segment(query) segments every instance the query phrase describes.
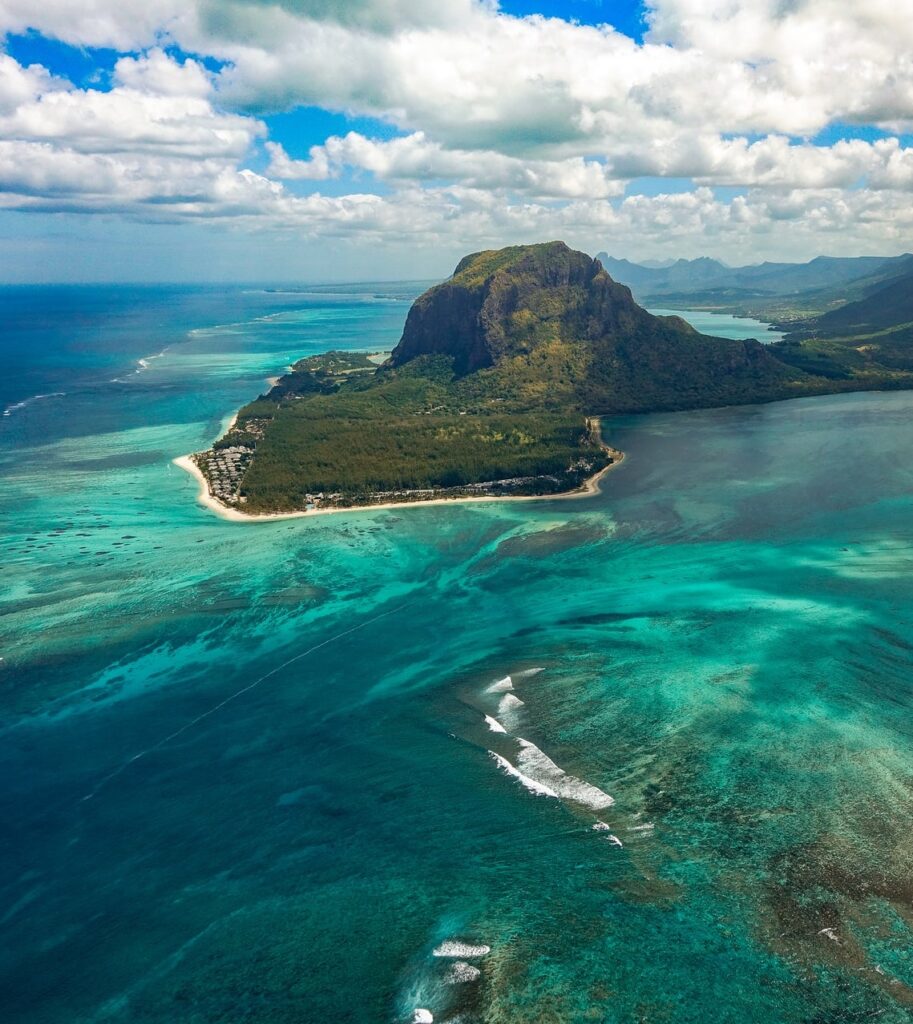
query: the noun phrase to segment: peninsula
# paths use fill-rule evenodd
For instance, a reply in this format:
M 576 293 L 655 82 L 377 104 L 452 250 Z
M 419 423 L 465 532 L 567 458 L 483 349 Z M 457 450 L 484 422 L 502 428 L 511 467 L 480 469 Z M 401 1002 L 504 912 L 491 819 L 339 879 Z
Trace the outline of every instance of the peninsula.
M 619 462 L 622 455 L 604 443 L 598 422 L 601 415 L 754 403 L 844 390 L 913 387 L 913 366 L 882 365 L 830 340 L 824 368 L 820 351 L 805 352 L 801 337 L 781 346 L 703 336 L 677 316 L 655 317 L 636 303 L 629 289 L 613 280 L 599 261 L 557 242 L 476 253 L 461 260 L 452 277 L 422 294 L 411 307 L 399 345 L 382 365 L 364 353 L 334 352 L 301 360 L 265 394 L 241 409 L 227 432 L 208 450 L 176 461 L 199 478 L 207 505 L 232 518 L 258 518 L 435 501 L 571 496 L 591 492 L 594 479 Z

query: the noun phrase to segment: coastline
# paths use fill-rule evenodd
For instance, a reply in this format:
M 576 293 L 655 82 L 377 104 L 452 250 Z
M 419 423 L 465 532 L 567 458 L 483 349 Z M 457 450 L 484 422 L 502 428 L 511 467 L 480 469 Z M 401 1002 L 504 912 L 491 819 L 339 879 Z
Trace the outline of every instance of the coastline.
M 621 465 L 626 457 L 624 452 L 604 444 L 602 448 L 613 456 L 613 461 L 585 481 L 576 490 L 552 494 L 534 495 L 472 496 L 444 497 L 400 502 L 386 502 L 373 504 L 271 513 L 251 514 L 226 506 L 211 495 L 207 479 L 188 453 L 172 460 L 173 464 L 191 475 L 199 485 L 197 502 L 224 520 L 250 524 L 324 515 L 447 505 L 462 503 L 574 500 L 590 497 L 598 493 L 601 480 L 612 470 Z M 591 417 L 593 421 L 599 424 L 599 417 Z

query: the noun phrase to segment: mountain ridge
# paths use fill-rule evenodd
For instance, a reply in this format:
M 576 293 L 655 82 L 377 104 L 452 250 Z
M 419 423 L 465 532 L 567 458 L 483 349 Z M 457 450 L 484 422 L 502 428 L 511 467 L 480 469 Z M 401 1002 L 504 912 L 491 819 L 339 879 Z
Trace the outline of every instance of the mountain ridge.
M 910 254 L 888 257 L 875 256 L 851 257 L 818 256 L 804 263 L 767 262 L 739 267 L 729 267 L 719 261 L 706 257 L 690 260 L 679 260 L 665 268 L 653 268 L 600 253 L 598 257 L 609 272 L 619 280 L 629 285 L 640 300 L 655 300 L 670 296 L 681 299 L 710 292 L 741 294 L 747 298 L 764 297 L 784 297 L 812 290 L 840 287 L 858 279 L 882 272 L 890 273 L 892 267 L 899 271 Z

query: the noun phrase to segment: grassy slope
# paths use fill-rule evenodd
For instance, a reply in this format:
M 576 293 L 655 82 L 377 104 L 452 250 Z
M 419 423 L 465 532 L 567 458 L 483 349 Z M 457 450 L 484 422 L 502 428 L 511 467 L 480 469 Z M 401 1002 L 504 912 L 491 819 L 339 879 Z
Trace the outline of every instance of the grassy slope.
M 782 344 L 773 347 L 779 358 L 805 370 L 821 374 L 833 380 L 835 389 L 886 388 L 910 388 L 913 371 L 913 274 L 907 273 L 886 282 L 881 276 L 863 280 L 851 293 L 859 297 L 839 308 L 801 322 Z

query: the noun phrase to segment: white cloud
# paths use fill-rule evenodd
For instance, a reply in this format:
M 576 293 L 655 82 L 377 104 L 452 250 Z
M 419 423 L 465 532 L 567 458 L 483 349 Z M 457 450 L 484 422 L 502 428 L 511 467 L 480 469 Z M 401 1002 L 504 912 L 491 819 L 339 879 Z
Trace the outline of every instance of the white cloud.
M 156 50 L 146 58 L 124 58 L 116 64 L 115 75 L 120 83 L 109 91 L 66 89 L 42 75 L 31 69 L 20 69 L 19 104 L 6 104 L 6 112 L 0 115 L 0 139 L 46 141 L 60 147 L 94 153 L 166 154 L 197 159 L 211 157 L 238 160 L 246 154 L 253 140 L 264 133 L 264 125 L 252 118 L 217 111 L 205 94 L 212 88 L 200 66 L 191 60 L 180 65 Z M 0 98 L 4 94 L 0 77 Z
M 114 80 L 120 85 L 135 91 L 167 96 L 208 98 L 212 95 L 214 77 L 197 60 L 189 59 L 179 62 L 171 58 L 161 48 L 155 48 L 140 57 L 124 56 L 115 63 Z
M 715 253 L 736 258 L 739 247 L 809 254 L 816 248 L 900 249 L 910 228 L 913 154 L 894 138 L 818 145 L 808 140 L 826 126 L 847 121 L 908 128 L 913 124 L 913 18 L 907 4 L 877 0 L 653 0 L 649 41 L 643 46 L 613 30 L 540 17 L 508 18 L 491 2 L 464 0 L 435 4 L 401 0 L 67 0 L 0 0 L 0 31 L 34 29 L 77 45 L 112 46 L 121 51 L 109 88 L 78 89 L 38 66 L 24 67 L 0 52 L 0 206 L 24 210 L 106 212 L 143 220 L 220 222 L 322 238 L 409 239 L 414 245 L 474 247 L 563 235 L 584 247 L 627 246 L 643 255 Z M 400 130 L 393 139 L 352 132 L 299 148 L 266 141 L 269 167 L 261 173 L 259 142 L 267 133 L 258 113 L 302 104 L 381 118 Z M 672 195 L 622 195 L 644 176 L 693 179 L 693 189 Z M 747 190 L 726 202 L 714 196 L 714 185 Z M 321 182 L 331 180 L 351 195 L 323 195 Z M 165 49 L 173 43 L 197 57 L 178 61 Z M 206 69 L 204 55 L 225 65 L 216 74 Z
M 334 21 L 300 18 L 283 9 L 253 20 L 250 5 L 231 5 L 247 17 L 204 23 L 206 44 L 233 63 L 221 77 L 224 97 L 255 109 L 282 108 L 305 102 L 384 117 L 405 130 L 422 130 L 448 148 L 486 148 L 516 155 L 595 155 L 634 137 L 655 139 L 684 128 L 705 133 L 777 133 L 813 135 L 834 120 L 900 122 L 913 119 L 913 18 L 898 15 L 904 4 L 851 5 L 830 0 L 791 4 L 792 16 L 777 16 L 780 4 L 657 0 L 654 41 L 642 47 L 615 31 L 542 18 L 514 19 L 480 8 L 461 8 L 461 18 L 446 26 L 404 24 L 398 32 L 368 32 Z
M 7 54 L 0 53 L 0 114 L 13 112 L 22 105 L 34 99 L 43 93 L 50 92 L 55 89 L 65 87 L 65 83 L 55 80 L 45 68 L 39 65 L 22 66 Z
M 169 34 L 176 34 L 182 21 L 190 20 L 194 6 L 191 0 L 74 0 L 0 0 L 0 31 L 22 33 L 31 29 L 78 46 L 112 47 L 123 51 L 142 48 Z
M 864 184 L 871 188 L 913 189 L 913 149 L 903 148 L 895 137 L 870 143 L 862 140 L 842 140 L 830 146 L 791 143 L 787 137 L 774 135 L 752 142 L 743 137 L 728 139 L 687 134 L 663 140 L 648 147 L 635 147 L 627 152 L 617 152 L 609 163 L 611 171 L 619 177 L 630 178 L 645 176 L 689 178 L 706 185 L 809 189 L 836 187 L 854 188 Z
M 523 193 L 542 198 L 604 198 L 621 194 L 624 185 L 613 178 L 602 164 L 578 158 L 550 161 L 527 161 L 493 152 L 444 149 L 440 144 L 431 141 L 421 132 L 386 141 L 373 140 L 351 131 L 344 137 L 330 137 L 324 144 L 311 147 L 308 160 L 291 160 L 279 144 L 266 143 L 272 158 L 268 172 L 281 179 L 322 180 L 339 176 L 346 167 L 367 171 L 383 180 L 416 182 L 436 180 L 459 182 L 471 187 Z

